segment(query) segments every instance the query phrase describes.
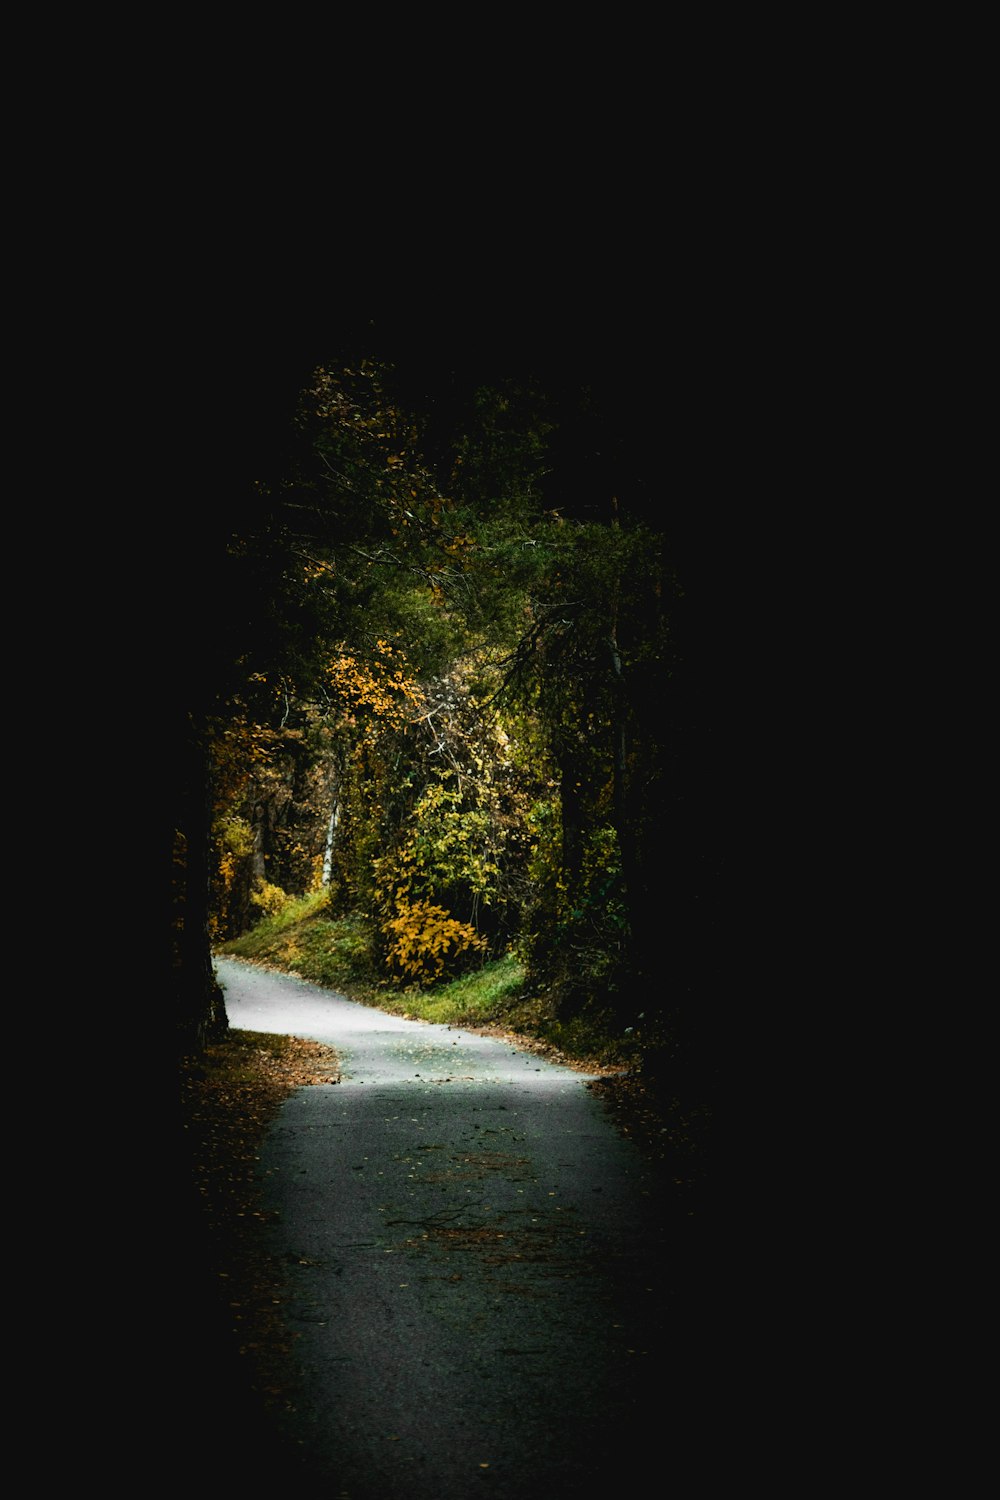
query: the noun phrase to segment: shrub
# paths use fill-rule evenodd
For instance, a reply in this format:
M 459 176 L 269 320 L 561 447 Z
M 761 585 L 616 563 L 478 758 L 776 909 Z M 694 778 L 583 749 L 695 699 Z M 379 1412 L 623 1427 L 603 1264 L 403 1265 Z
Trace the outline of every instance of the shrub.
M 252 892 L 250 898 L 252 904 L 260 910 L 262 917 L 274 917 L 279 915 L 284 909 L 292 898 L 278 886 L 265 881 L 260 881 Z
M 458 959 L 484 955 L 488 942 L 469 924 L 456 920 L 442 907 L 419 901 L 412 903 L 401 901 L 397 904 L 397 915 L 383 922 L 383 930 L 388 939 L 387 957 L 391 967 L 405 977 L 423 983 L 437 980 L 443 975 L 446 962 L 453 973 Z

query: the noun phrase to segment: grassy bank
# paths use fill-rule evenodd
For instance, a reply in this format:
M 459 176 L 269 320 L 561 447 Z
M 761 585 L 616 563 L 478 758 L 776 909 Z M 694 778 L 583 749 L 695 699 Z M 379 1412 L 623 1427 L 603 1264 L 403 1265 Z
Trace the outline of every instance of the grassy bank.
M 534 1049 L 596 1071 L 629 1069 L 640 1061 L 637 1047 L 608 1013 L 592 1010 L 566 1021 L 557 1015 L 554 995 L 528 987 L 523 966 L 510 954 L 463 978 L 428 989 L 395 986 L 378 974 L 372 959 L 370 931 L 359 916 L 331 917 L 323 892 L 289 901 L 280 912 L 264 919 L 252 932 L 218 948 L 216 952 L 290 973 L 320 987 L 338 990 L 353 999 L 411 1019 L 489 1030 L 515 1037 Z

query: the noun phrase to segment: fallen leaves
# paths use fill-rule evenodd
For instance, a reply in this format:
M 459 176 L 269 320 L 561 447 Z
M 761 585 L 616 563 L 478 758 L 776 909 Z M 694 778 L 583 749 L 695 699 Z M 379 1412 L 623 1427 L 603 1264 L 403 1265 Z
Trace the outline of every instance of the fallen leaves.
M 224 1039 L 197 1058 L 182 1059 L 180 1071 L 181 1170 L 195 1196 L 204 1232 L 198 1241 L 208 1259 L 204 1273 L 223 1289 L 237 1348 L 254 1366 L 254 1385 L 269 1402 L 287 1402 L 290 1380 L 288 1373 L 289 1339 L 278 1312 L 284 1295 L 284 1271 L 264 1251 L 260 1229 L 274 1218 L 261 1208 L 258 1154 L 265 1132 L 283 1102 L 299 1087 L 335 1084 L 340 1079 L 339 1061 L 334 1050 L 306 1039 L 230 1030 Z

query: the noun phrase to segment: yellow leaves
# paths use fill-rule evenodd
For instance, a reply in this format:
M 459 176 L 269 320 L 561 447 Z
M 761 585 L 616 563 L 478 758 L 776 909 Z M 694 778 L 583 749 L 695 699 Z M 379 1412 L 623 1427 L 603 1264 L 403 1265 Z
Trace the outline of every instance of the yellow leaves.
M 479 935 L 473 927 L 454 918 L 442 907 L 426 902 L 397 901 L 397 915 L 384 922 L 383 927 L 389 939 L 388 957 L 390 964 L 409 978 L 436 979 L 443 974 L 446 957 L 469 951 L 486 952 L 487 940 Z
M 278 886 L 266 881 L 260 880 L 250 895 L 250 901 L 265 916 L 274 916 L 280 913 L 289 902 L 289 898 L 285 891 Z
M 373 658 L 367 661 L 346 650 L 342 651 L 330 661 L 325 674 L 330 687 L 337 692 L 349 710 L 366 710 L 374 723 L 373 729 L 380 727 L 391 730 L 402 727 L 413 707 L 420 704 L 422 697 L 418 686 L 405 669 L 405 660 L 397 648 L 383 638 L 376 640 Z

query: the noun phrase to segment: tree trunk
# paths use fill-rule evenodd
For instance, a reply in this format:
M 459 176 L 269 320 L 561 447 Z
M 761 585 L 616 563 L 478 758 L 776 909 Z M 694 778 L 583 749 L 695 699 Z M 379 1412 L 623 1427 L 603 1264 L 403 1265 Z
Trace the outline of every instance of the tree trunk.
M 253 806 L 253 844 L 251 861 L 253 882 L 266 883 L 267 875 L 265 852 L 269 819 L 269 809 L 266 803 L 260 801 Z
M 560 768 L 560 793 L 562 832 L 562 870 L 567 887 L 572 893 L 577 890 L 583 864 L 583 816 L 580 789 L 583 773 L 577 756 L 569 749 L 563 748 L 558 757 Z
M 182 861 L 176 875 L 175 902 L 175 995 L 180 1052 L 201 1052 L 211 1040 L 229 1028 L 222 992 L 214 974 L 209 931 L 209 898 L 211 815 L 211 796 L 206 734 L 203 727 L 190 722 L 184 745 L 184 773 L 179 811 Z
M 613 816 L 622 867 L 623 900 L 628 938 L 633 960 L 636 956 L 636 944 L 643 941 L 645 933 L 637 932 L 636 913 L 636 900 L 638 892 L 638 856 L 633 824 L 629 815 L 626 776 L 627 767 L 626 744 L 626 694 L 617 637 L 619 597 L 619 581 L 616 575 L 612 595 L 610 631 L 607 644 L 610 652 L 613 756 Z M 616 496 L 611 501 L 613 530 L 617 532 L 619 526 L 618 501 Z
M 332 873 L 332 859 L 335 836 L 340 817 L 340 805 L 339 798 L 335 797 L 328 824 L 324 854 L 322 873 L 322 884 L 325 888 L 330 885 Z
M 628 813 L 626 775 L 627 768 L 625 715 L 625 686 L 616 638 L 613 633 L 608 642 L 610 652 L 612 676 L 613 796 L 613 816 L 622 865 L 623 901 L 625 908 L 627 928 L 631 939 L 635 938 L 635 921 L 634 900 L 637 887 L 637 853 L 632 823 Z

